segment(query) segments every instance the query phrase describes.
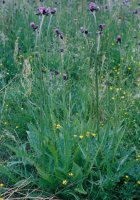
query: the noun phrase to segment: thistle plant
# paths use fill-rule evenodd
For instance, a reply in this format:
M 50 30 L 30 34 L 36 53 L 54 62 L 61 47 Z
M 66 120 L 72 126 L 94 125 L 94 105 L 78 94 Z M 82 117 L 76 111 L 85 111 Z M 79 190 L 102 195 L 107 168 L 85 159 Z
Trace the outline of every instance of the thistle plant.
M 16 0 L 12 1 L 8 0 L 1 6 L 0 35 L 1 46 L 0 53 L 0 82 L 1 86 L 0 93 L 0 123 L 1 127 L 0 138 L 0 199 L 61 199 L 65 200 L 96 199 L 139 199 L 140 172 L 139 165 L 140 158 L 139 145 L 139 134 L 140 130 L 139 109 L 140 105 L 139 101 L 140 71 L 138 39 L 140 35 L 138 27 L 139 17 L 139 12 L 131 13 L 139 6 L 133 1 L 129 7 L 128 2 L 116 1 L 100 1 L 99 7 L 96 3 L 91 2 L 87 11 L 87 1 L 42 1 L 42 5 L 38 9 L 35 16 L 34 11 L 38 5 L 38 1 Z M 53 17 L 57 10 L 55 7 L 59 8 L 57 14 Z M 109 2 L 112 6 L 109 12 Z M 35 33 L 37 37 L 35 42 Z

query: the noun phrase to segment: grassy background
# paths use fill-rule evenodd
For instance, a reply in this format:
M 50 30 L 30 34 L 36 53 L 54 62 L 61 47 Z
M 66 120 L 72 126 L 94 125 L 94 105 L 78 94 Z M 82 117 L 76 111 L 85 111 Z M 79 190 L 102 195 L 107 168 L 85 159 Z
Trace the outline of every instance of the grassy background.
M 139 199 L 140 171 L 139 166 L 140 158 L 139 141 L 140 123 L 139 103 L 140 93 L 140 87 L 139 24 L 139 13 L 133 15 L 133 10 L 140 9 L 137 1 L 131 1 L 131 6 L 127 6 L 121 1 L 96 1 L 101 10 L 96 13 L 97 24 L 95 24 L 93 14 L 88 10 L 89 1 L 85 0 L 78 1 L 66 0 L 42 1 L 12 0 L 0 2 L 0 41 L 1 45 L 0 52 L 0 125 L 0 183 L 5 185 L 0 188 L 1 197 L 5 199 L 11 198 L 26 199 L 43 199 L 55 196 L 65 199 Z M 45 16 L 41 34 L 36 46 L 36 32 L 31 29 L 30 23 L 34 22 L 39 26 L 41 17 L 35 15 L 37 8 L 41 5 L 57 7 L 57 13 L 51 17 Z M 99 53 L 97 54 L 99 24 L 105 24 L 105 28 L 101 35 Z M 57 26 L 63 34 L 63 40 L 58 37 L 54 31 Z M 88 30 L 88 35 L 82 34 L 80 30 L 81 26 Z M 116 39 L 119 34 L 122 38 L 122 43 L 118 44 Z

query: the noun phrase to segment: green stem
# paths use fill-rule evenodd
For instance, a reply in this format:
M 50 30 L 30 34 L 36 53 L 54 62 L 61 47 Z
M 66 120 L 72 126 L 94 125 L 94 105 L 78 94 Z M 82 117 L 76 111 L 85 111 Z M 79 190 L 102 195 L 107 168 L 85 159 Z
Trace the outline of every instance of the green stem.
M 95 28 L 97 24 L 96 17 L 96 11 L 94 11 L 93 13 L 95 25 Z
M 39 32 L 38 37 L 40 38 L 42 30 L 42 27 L 45 15 L 42 15 L 41 20 L 41 22 L 39 28 Z
M 47 30 L 47 35 L 48 37 L 49 30 L 52 20 L 53 15 L 51 14 L 48 25 Z

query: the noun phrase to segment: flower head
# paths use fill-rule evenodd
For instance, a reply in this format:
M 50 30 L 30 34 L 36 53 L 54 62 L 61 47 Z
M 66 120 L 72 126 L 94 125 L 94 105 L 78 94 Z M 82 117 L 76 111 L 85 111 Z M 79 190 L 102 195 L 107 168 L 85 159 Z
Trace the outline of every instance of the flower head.
M 44 6 L 40 6 L 37 10 L 36 16 L 37 15 L 41 15 L 45 14 L 46 8 Z
M 88 130 L 86 133 L 86 137 L 89 137 L 90 136 L 90 132 Z
M 118 34 L 116 41 L 117 43 L 121 43 L 122 41 L 122 37 L 119 35 Z
M 58 37 L 59 36 L 62 40 L 63 38 L 63 34 L 64 33 L 60 32 L 59 28 L 55 28 L 55 30 L 54 30 Z
M 98 135 L 96 133 L 92 133 L 92 135 L 94 138 Z
M 62 181 L 63 186 L 64 185 L 67 185 L 68 181 L 66 179 Z
M 80 28 L 81 33 L 83 33 L 87 35 L 88 34 L 88 30 L 83 27 Z
M 55 14 L 57 12 L 57 8 L 51 8 L 50 11 L 51 14 Z
M 101 35 L 105 27 L 105 24 L 100 24 L 99 27 L 99 31 Z
M 100 8 L 99 7 L 96 3 L 91 2 L 89 5 L 89 9 L 91 12 L 98 11 L 99 11 Z
M 56 129 L 60 129 L 61 127 L 61 125 L 60 124 L 56 124 L 55 127 Z
M 74 175 L 71 171 L 68 175 L 72 177 L 73 175 L 74 177 Z
M 140 185 L 140 181 L 137 181 L 137 184 Z
M 34 30 L 38 29 L 38 25 L 34 25 L 36 24 L 33 22 L 31 22 L 30 25 L 30 27 Z
M 84 139 L 82 138 L 85 136 L 81 135 L 79 137 L 80 139 Z
M 51 12 L 51 8 L 50 7 L 46 8 L 44 6 L 40 6 L 37 11 L 36 15 L 49 15 Z
M 125 5 L 129 7 L 131 5 L 129 0 L 125 0 L 123 1 L 124 5 Z
M 138 14 L 138 10 L 136 9 L 131 12 L 134 14 Z
M 63 76 L 63 80 L 66 80 L 64 81 L 68 80 L 68 77 L 66 73 L 64 73 Z

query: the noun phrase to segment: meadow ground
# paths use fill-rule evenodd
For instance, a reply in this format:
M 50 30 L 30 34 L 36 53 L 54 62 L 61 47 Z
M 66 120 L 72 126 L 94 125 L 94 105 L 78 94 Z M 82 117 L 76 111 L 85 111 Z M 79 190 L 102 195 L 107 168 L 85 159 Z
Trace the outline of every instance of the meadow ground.
M 95 2 L 83 0 L 0 0 L 0 128 L 0 200 L 17 200 L 34 199 L 39 200 L 52 199 L 75 200 L 136 200 L 140 199 L 140 97 L 140 2 L 135 0 L 99 0 Z

